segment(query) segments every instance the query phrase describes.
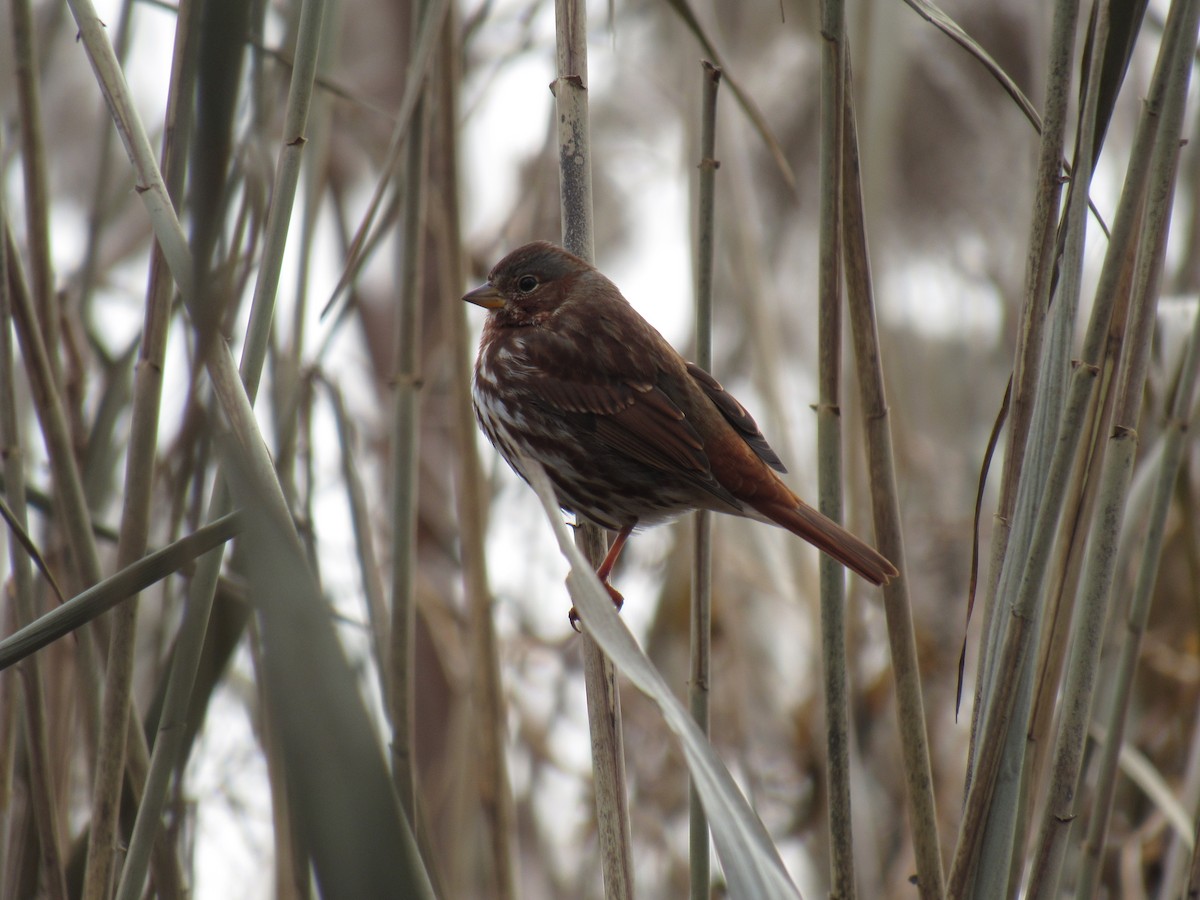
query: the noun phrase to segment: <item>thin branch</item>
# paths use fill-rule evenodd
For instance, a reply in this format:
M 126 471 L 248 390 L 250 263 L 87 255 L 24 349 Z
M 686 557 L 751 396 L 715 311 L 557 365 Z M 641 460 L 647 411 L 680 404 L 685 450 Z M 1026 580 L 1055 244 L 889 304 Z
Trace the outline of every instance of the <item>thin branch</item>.
M 696 280 L 696 364 L 706 371 L 713 370 L 712 334 L 715 184 L 715 174 L 719 164 L 715 154 L 717 98 L 722 69 L 704 60 L 703 69 L 699 175 Z M 709 697 L 711 689 L 712 545 L 712 512 L 699 510 L 695 516 L 695 540 L 690 632 L 690 666 L 689 693 L 690 709 L 700 731 L 707 736 L 709 732 Z M 690 889 L 692 900 L 709 900 L 711 875 L 709 826 L 698 791 L 693 783 L 689 790 L 690 839 L 689 843 Z
M 594 257 L 591 151 L 587 91 L 586 0 L 555 0 L 557 77 L 552 86 L 557 108 L 559 155 L 560 205 L 564 248 L 590 262 Z M 613 666 L 586 631 L 583 636 L 584 669 L 594 777 L 595 800 L 606 895 L 614 900 L 627 900 L 634 896 L 632 856 L 619 693 Z M 598 565 L 606 550 L 603 530 L 585 521 L 576 531 L 577 543 L 593 566 Z

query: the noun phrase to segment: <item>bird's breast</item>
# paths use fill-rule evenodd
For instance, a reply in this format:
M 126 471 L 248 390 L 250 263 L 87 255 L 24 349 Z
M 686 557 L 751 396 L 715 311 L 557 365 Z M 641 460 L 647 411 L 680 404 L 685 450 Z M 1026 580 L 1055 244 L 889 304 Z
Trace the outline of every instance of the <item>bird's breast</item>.
M 494 388 L 504 389 L 516 382 L 525 380 L 536 374 L 529 355 L 527 329 L 506 329 L 496 328 L 491 336 L 485 333 L 476 366 L 476 379 L 481 380 Z

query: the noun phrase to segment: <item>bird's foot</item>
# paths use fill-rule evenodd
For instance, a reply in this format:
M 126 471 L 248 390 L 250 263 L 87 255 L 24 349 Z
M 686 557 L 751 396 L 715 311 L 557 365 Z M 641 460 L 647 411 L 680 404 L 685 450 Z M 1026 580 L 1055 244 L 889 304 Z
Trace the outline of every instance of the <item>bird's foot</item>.
M 604 582 L 603 584 L 618 612 L 622 609 L 624 602 L 624 596 L 608 582 Z M 573 630 L 577 633 L 582 633 L 580 626 L 580 616 L 573 605 L 569 612 L 569 621 Z

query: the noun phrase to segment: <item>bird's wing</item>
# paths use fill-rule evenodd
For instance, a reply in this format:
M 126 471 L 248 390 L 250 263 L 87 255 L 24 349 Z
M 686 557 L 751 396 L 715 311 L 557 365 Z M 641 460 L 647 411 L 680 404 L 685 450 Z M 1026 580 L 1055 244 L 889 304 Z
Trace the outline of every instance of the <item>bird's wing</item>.
M 675 353 L 651 328 L 652 338 L 639 334 L 643 329 L 630 327 L 622 307 L 590 320 L 591 334 L 546 331 L 530 337 L 524 348 L 530 371 L 544 375 L 537 380 L 537 403 L 561 415 L 588 415 L 594 435 L 609 448 L 633 460 L 676 477 L 682 477 L 738 510 L 743 505 L 715 477 L 702 439 L 678 401 L 670 395 L 671 387 L 658 366 L 663 353 Z
M 654 384 L 640 381 L 614 380 L 582 382 L 553 379 L 541 385 L 538 401 L 563 413 L 592 415 L 596 435 L 614 449 L 654 468 L 687 472 L 703 480 L 711 477 L 709 462 L 699 435 L 677 405 Z
M 767 441 L 751 415 L 712 375 L 694 363 L 687 362 L 687 372 L 697 382 L 725 419 L 754 451 L 758 457 L 778 472 L 786 473 L 787 469 Z

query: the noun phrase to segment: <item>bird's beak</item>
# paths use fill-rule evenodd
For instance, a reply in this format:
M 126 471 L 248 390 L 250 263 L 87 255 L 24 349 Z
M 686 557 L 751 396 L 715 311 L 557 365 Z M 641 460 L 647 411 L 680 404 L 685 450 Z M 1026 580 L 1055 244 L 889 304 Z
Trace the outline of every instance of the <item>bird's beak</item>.
M 502 308 L 505 304 L 505 298 L 495 287 L 487 283 L 465 294 L 462 299 L 467 302 L 492 310 Z

